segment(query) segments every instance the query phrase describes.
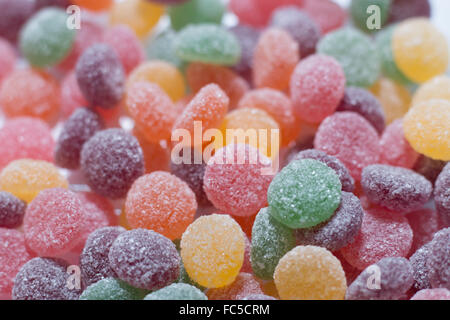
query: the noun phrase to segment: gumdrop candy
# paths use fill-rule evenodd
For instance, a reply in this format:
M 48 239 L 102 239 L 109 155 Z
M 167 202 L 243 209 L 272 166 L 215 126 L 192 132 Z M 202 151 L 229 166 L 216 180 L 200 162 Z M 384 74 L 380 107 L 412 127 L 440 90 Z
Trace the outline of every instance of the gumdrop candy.
M 413 253 L 421 247 L 432 240 L 435 233 L 441 229 L 442 225 L 439 215 L 435 210 L 427 208 L 416 210 L 407 214 L 406 217 L 413 231 L 413 241 L 410 252 Z
M 168 12 L 170 19 L 171 25 L 174 30 L 179 30 L 190 24 L 211 23 L 220 24 L 226 8 L 224 3 L 220 0 L 191 0 L 183 3 L 168 7 Z
M 147 293 L 147 291 L 139 288 L 135 288 L 120 279 L 112 278 L 111 277 L 102 279 L 92 284 L 85 289 L 78 299 L 83 300 L 142 300 Z
M 89 10 L 94 11 L 102 11 L 109 8 L 112 5 L 113 1 L 111 0 L 72 0 L 73 3 Z
M 14 48 L 9 42 L 4 39 L 0 38 L 0 51 L 1 55 L 0 60 L 0 85 L 3 80 L 9 73 L 13 71 L 16 61 L 16 53 Z
M 414 283 L 414 288 L 418 290 L 432 288 L 429 280 L 429 274 L 430 270 L 428 266 L 428 259 L 430 252 L 430 243 L 428 243 L 423 246 L 414 252 L 409 259 L 413 269 Z
M 450 239 L 450 228 L 445 228 L 435 234 L 430 244 L 427 265 L 429 269 L 429 280 L 432 288 L 445 288 L 450 290 L 450 249 L 449 245 Z
M 410 300 L 450 300 L 450 291 L 444 288 L 437 288 L 435 289 L 426 289 L 418 291 Z
M 23 25 L 32 15 L 35 11 L 35 1 L 31 0 L 18 0 L 14 1 L 4 0 L 0 0 L 0 36 L 3 37 L 12 42 L 16 41 L 20 33 L 20 31 Z
M 347 20 L 347 12 L 338 4 L 333 1 L 329 0 L 304 0 L 304 5 L 302 8 L 308 15 L 316 21 L 320 28 L 323 34 L 327 33 L 339 28 L 344 25 Z
M 239 24 L 229 29 L 236 37 L 241 47 L 241 57 L 238 63 L 232 67 L 233 69 L 250 82 L 251 78 L 253 62 L 253 58 L 254 48 L 256 47 L 260 34 L 260 30 L 244 24 Z
M 145 296 L 144 300 L 208 300 L 207 296 L 204 293 L 194 286 L 188 284 L 180 283 L 176 283 L 170 285 L 166 287 L 151 293 Z
M 389 23 L 393 23 L 405 20 L 412 17 L 430 17 L 431 12 L 431 8 L 429 0 L 391 0 L 391 3 L 389 13 Z
M 439 175 L 437 179 L 435 184 L 434 197 L 436 205 L 437 210 L 442 220 L 442 222 L 448 226 L 450 225 L 450 164 L 447 164 Z
M 7 228 L 11 229 L 19 227 L 22 224 L 25 213 L 26 207 L 26 203 L 16 197 L 10 193 L 1 191 L 0 194 L 0 228 Z
M 263 294 L 260 285 L 256 279 L 252 274 L 248 273 L 240 273 L 236 278 L 233 283 L 227 286 L 220 288 L 215 288 L 206 290 L 206 294 L 209 300 L 240 300 L 246 296 L 250 294 Z
M 441 75 L 433 78 L 420 86 L 414 94 L 413 98 L 412 105 L 416 105 L 422 102 L 435 99 L 441 99 L 445 100 L 450 101 L 450 77 L 445 75 Z

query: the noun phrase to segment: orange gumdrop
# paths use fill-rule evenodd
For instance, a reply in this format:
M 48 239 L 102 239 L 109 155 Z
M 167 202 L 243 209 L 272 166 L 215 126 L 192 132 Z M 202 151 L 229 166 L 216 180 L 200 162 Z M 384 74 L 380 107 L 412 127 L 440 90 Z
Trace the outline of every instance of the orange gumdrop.
M 145 172 L 150 173 L 156 171 L 169 171 L 170 155 L 170 151 L 167 145 L 164 145 L 163 142 L 159 142 L 155 143 L 147 141 L 141 132 L 135 128 L 133 131 L 133 135 L 137 138 L 143 152 L 145 164 Z
M 72 0 L 73 4 L 78 5 L 92 11 L 100 11 L 108 9 L 112 4 L 114 0 Z

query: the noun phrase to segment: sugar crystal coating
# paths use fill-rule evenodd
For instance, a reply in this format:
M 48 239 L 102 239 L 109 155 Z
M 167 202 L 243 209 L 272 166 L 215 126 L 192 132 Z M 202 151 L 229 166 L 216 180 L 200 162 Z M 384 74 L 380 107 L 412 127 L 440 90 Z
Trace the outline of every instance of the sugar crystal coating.
M 441 75 L 435 77 L 421 85 L 414 93 L 412 105 L 416 105 L 422 102 L 429 100 L 437 99 L 450 100 L 450 77 L 446 75 Z
M 346 300 L 396 300 L 402 298 L 414 283 L 413 273 L 413 269 L 410 263 L 407 259 L 400 257 L 388 257 L 382 259 L 375 264 L 368 267 L 364 270 L 348 288 L 346 294 Z M 377 280 L 374 281 L 370 278 L 375 274 L 379 275 L 379 283 L 376 283 Z
M 79 298 L 81 300 L 142 300 L 146 293 L 146 291 L 138 288 L 135 288 L 123 281 L 119 279 L 109 277 L 100 280 L 88 286 L 82 293 Z
M 233 283 L 227 286 L 220 288 L 215 288 L 206 290 L 206 294 L 209 300 L 240 300 L 246 296 L 250 294 L 263 294 L 259 283 L 253 275 L 249 273 L 240 273 L 236 278 Z
M 409 259 L 413 269 L 414 283 L 414 288 L 418 290 L 432 288 L 429 280 L 429 276 L 430 270 L 428 266 L 428 260 L 430 252 L 430 247 L 431 243 L 428 243 L 423 246 L 414 252 L 414 253 Z
M 14 286 L 12 292 L 12 296 L 13 300 L 78 300 L 80 294 L 80 290 L 75 288 L 71 289 L 67 286 L 70 274 L 67 272 L 68 264 L 64 260 L 37 257 L 30 260 L 21 267 L 14 280 Z
M 188 284 L 182 283 L 175 283 L 156 291 L 149 294 L 143 300 L 208 300 L 207 296 L 204 293 L 194 286 Z
M 448 226 L 450 225 L 450 164 L 447 164 L 439 175 L 437 179 L 435 184 L 434 197 L 436 204 L 437 211 L 440 215 L 442 222 Z
M 98 132 L 84 144 L 81 154 L 81 169 L 90 187 L 96 192 L 103 196 L 111 198 L 119 198 L 124 197 L 134 181 L 136 179 L 144 173 L 144 163 L 142 150 L 136 138 L 121 129 L 109 129 Z
M 429 208 L 425 208 L 416 210 L 407 214 L 406 217 L 413 231 L 413 242 L 410 253 L 414 253 L 418 249 L 427 243 L 431 241 L 435 233 L 441 229 L 442 225 L 441 220 L 438 213 L 434 210 Z
M 25 213 L 26 207 L 26 203 L 19 199 L 15 197 L 15 196 L 8 192 L 0 191 L 0 228 L 14 228 L 19 227 L 22 223 Z
M 424 289 L 417 292 L 410 300 L 450 300 L 450 291 L 444 288 L 437 288 L 435 289 Z
M 429 280 L 432 288 L 445 288 L 450 290 L 450 245 L 449 247 L 450 239 L 450 228 L 446 228 L 436 233 L 431 242 L 429 249 L 429 254 L 428 258 L 427 265 L 429 269 Z
M 175 54 L 174 47 L 174 42 L 176 38 L 176 32 L 171 29 L 167 29 L 159 33 L 153 35 L 148 39 L 146 47 L 146 55 L 149 60 L 161 60 L 166 61 L 181 69 L 184 67 L 184 62 Z
M 142 229 L 134 229 L 120 234 L 113 243 L 110 249 L 109 255 L 110 265 L 120 279 L 130 284 L 135 287 L 150 290 L 155 290 L 166 286 L 173 282 L 178 278 L 180 270 L 180 257 L 174 244 L 168 239 L 154 231 Z
M 339 28 L 345 24 L 348 18 L 347 13 L 339 4 L 334 2 L 330 0 L 304 0 L 304 5 L 303 10 L 317 22 L 323 34 L 324 34 Z
M 176 30 L 179 30 L 190 24 L 198 24 L 203 23 L 220 24 L 226 8 L 224 3 L 220 0 L 191 0 L 183 3 L 168 7 L 168 12 L 172 28 Z

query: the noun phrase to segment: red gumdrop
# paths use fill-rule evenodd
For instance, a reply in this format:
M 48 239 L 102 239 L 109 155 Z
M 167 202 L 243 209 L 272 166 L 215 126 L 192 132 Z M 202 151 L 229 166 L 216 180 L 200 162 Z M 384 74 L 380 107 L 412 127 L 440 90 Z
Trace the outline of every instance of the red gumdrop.
M 406 218 L 402 215 L 389 212 L 379 208 L 373 208 L 366 210 L 360 231 L 352 243 L 341 249 L 340 252 L 345 259 L 353 266 L 362 270 L 383 258 L 390 257 L 406 257 L 411 247 L 413 236 L 413 232 Z
M 14 68 L 14 67 L 16 60 L 16 54 L 14 49 L 11 44 L 7 41 L 1 38 L 0 39 L 0 84 L 5 76 L 9 74 Z
M 438 213 L 434 210 L 425 208 L 415 211 L 411 212 L 406 215 L 406 217 L 413 231 L 413 240 L 411 248 L 410 253 L 414 253 L 418 249 L 433 239 L 434 234 L 441 229 L 441 224 Z
M 381 149 L 380 158 L 380 163 L 407 168 L 412 168 L 416 162 L 419 156 L 419 154 L 413 149 L 405 138 L 403 130 L 402 119 L 397 119 L 386 128 L 381 137 L 380 142 Z
M 346 79 L 343 69 L 340 65 L 334 58 L 323 55 L 313 55 L 299 62 L 293 73 L 290 82 L 290 90 L 295 112 L 298 117 L 308 122 L 315 123 L 319 123 L 328 116 L 334 113 L 340 102 L 344 96 Z
M 348 17 L 346 11 L 336 3 L 330 0 L 305 0 L 304 6 L 302 8 L 311 18 L 315 20 L 320 27 L 323 35 L 324 34 L 339 28 L 344 25 Z
M 247 296 L 251 294 L 263 294 L 261 287 L 259 283 L 253 275 L 249 273 L 245 273 L 241 272 L 236 278 L 233 283 L 225 287 L 212 289 L 207 290 L 206 294 L 209 300 L 240 300 Z
M 44 160 L 49 162 L 53 162 L 53 152 L 55 143 L 48 125 L 40 119 L 28 117 L 19 117 L 6 122 L 3 128 L 0 129 L 0 170 L 12 161 L 25 158 L 39 160 Z
M 356 181 L 360 181 L 363 168 L 371 164 L 377 163 L 379 159 L 380 149 L 378 133 L 368 121 L 360 115 L 353 112 L 338 112 L 326 118 L 320 125 L 316 134 L 314 144 L 315 148 L 325 152 L 337 158 L 346 166 L 350 173 Z

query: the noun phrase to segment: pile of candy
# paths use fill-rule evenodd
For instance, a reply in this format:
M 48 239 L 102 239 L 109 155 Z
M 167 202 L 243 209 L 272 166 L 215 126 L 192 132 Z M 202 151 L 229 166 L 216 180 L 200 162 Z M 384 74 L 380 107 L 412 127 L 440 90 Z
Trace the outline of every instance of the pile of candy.
M 432 23 L 429 0 L 353 0 L 348 10 L 329 0 L 0 0 L 0 107 L 3 119 L 0 133 L 0 299 L 96 299 L 195 300 L 218 299 L 259 300 L 290 299 L 450 299 L 450 163 L 450 78 L 447 73 L 449 54 L 448 41 Z M 379 10 L 378 22 L 367 9 L 374 4 Z M 369 20 L 380 25 L 372 29 Z

